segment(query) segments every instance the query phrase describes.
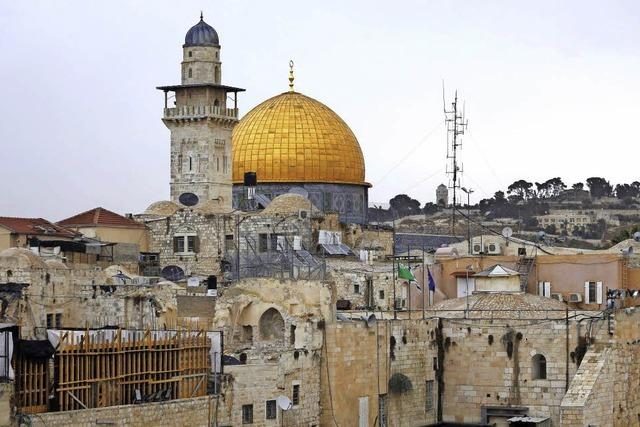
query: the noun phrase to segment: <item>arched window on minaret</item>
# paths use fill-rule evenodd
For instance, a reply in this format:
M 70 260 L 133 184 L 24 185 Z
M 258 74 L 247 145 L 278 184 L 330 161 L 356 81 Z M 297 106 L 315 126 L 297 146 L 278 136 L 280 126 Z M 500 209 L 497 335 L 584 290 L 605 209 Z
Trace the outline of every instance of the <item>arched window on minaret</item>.
M 192 70 L 193 69 L 189 68 L 188 73 L 188 77 L 191 78 L 192 76 Z
M 216 107 L 220 106 L 218 105 L 220 104 L 218 99 L 215 99 L 214 102 L 214 106 Z
M 216 66 L 215 69 L 215 83 L 220 83 L 220 70 L 218 66 Z

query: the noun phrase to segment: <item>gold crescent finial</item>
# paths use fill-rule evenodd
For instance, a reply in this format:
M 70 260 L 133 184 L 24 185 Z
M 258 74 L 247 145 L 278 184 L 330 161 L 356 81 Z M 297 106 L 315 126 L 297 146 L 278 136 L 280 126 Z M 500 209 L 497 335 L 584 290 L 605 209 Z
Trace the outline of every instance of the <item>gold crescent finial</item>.
M 290 60 L 289 63 L 290 70 L 289 73 L 289 88 L 290 92 L 293 92 L 294 90 L 294 74 L 293 70 L 294 64 L 293 60 Z

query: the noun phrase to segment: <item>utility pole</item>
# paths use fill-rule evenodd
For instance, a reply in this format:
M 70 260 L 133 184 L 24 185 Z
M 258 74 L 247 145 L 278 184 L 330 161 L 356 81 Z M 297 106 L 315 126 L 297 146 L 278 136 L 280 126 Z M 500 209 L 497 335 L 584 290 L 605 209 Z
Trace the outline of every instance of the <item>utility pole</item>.
M 469 188 L 461 187 L 461 190 L 467 194 L 467 230 L 468 250 L 468 254 L 470 255 L 472 251 L 471 250 L 472 246 L 471 241 L 470 208 L 470 194 L 474 192 L 474 190 Z
M 460 178 L 463 172 L 463 168 L 458 165 L 458 150 L 462 145 L 460 136 L 463 135 L 468 123 L 465 117 L 464 108 L 462 112 L 459 111 L 457 90 L 450 109 L 447 109 L 445 100 L 444 85 L 443 86 L 443 102 L 444 106 L 445 122 L 447 130 L 447 158 L 449 161 L 446 172 L 450 177 L 449 188 L 452 189 L 452 217 L 451 234 L 455 236 L 456 207 L 457 199 L 456 195 L 457 189 L 461 188 L 461 182 Z

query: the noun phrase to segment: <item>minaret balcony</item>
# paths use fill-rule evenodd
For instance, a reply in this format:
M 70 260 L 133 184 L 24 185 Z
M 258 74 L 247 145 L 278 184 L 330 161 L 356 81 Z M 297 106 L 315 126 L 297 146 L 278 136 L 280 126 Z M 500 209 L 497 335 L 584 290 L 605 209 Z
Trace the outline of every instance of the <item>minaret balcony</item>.
M 198 106 L 183 106 L 171 108 L 164 108 L 164 119 L 190 119 L 207 118 L 238 119 L 238 109 L 212 105 L 200 105 Z

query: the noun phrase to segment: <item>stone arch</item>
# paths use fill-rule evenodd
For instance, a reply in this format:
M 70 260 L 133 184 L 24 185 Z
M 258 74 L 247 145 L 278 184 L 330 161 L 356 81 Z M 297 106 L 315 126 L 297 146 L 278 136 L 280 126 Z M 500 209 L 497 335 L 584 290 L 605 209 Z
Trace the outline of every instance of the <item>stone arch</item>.
M 540 354 L 537 354 L 532 357 L 532 379 L 547 379 L 547 374 L 546 359 L 544 355 Z
M 259 322 L 259 326 L 260 338 L 265 341 L 284 342 L 284 334 L 285 330 L 284 325 L 284 320 L 279 311 L 274 308 L 270 308 L 261 315 Z

